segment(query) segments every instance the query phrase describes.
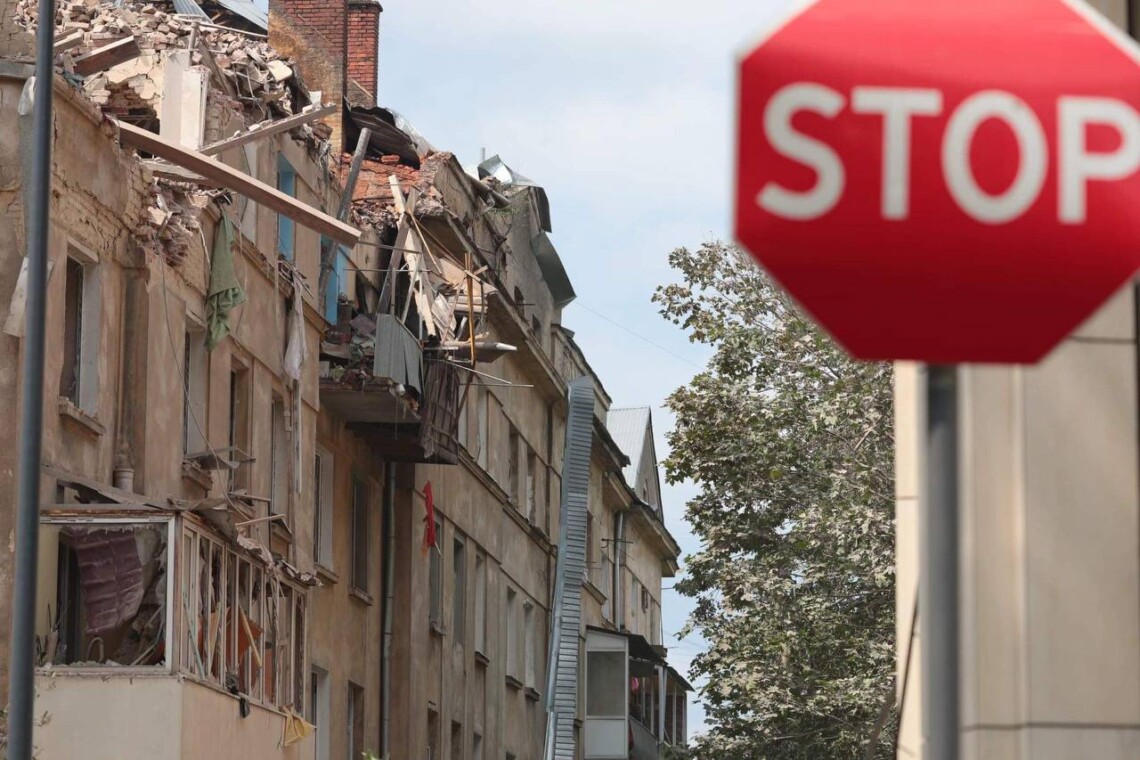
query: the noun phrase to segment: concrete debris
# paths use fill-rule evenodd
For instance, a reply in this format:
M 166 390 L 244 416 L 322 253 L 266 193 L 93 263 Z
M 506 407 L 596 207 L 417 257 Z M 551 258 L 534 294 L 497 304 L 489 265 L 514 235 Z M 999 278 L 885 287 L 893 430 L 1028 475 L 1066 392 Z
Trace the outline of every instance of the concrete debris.
M 233 98 L 253 121 L 292 115 L 309 105 L 311 100 L 296 76 L 291 62 L 280 57 L 260 36 L 206 24 L 175 14 L 173 7 L 162 3 L 127 2 L 119 5 L 104 1 L 62 0 L 57 4 L 56 36 L 68 40 L 66 50 L 59 50 L 65 70 L 88 54 L 134 36 L 140 53 L 138 57 L 100 71 L 91 71 L 83 85 L 84 92 L 107 113 L 156 118 L 163 89 L 163 63 L 170 50 L 186 50 L 196 37 L 191 63 L 209 68 L 214 76 L 224 80 L 213 82 L 211 97 L 218 99 Z M 16 9 L 17 22 L 31 33 L 35 28 L 38 9 L 36 0 L 19 0 Z M 76 45 L 75 32 L 82 32 L 82 40 Z M 76 75 L 83 76 L 84 71 L 76 69 Z

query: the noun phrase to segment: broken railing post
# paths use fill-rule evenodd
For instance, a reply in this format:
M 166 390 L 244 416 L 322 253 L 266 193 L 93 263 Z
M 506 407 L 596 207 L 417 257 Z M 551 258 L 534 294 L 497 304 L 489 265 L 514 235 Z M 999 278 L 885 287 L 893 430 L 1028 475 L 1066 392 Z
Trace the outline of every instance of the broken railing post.
M 26 253 L 28 265 L 28 284 L 23 354 L 20 423 L 18 438 L 18 484 L 16 510 L 15 560 L 9 661 L 8 760 L 31 760 L 33 748 L 33 724 L 35 689 L 35 612 L 37 579 L 40 471 L 41 467 L 44 383 L 46 286 L 49 233 L 49 211 L 52 162 L 52 123 L 54 36 L 55 0 L 39 0 L 34 90 L 32 94 L 32 156 L 28 195 Z M 28 119 L 26 100 L 19 106 L 20 118 Z

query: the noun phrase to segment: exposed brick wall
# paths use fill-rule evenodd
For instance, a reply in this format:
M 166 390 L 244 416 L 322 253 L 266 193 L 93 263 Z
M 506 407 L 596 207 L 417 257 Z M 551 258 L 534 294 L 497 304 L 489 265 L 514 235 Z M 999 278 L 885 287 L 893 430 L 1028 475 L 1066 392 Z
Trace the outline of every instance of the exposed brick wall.
M 348 0 L 348 78 L 356 82 L 372 98 L 370 103 L 362 103 L 358 105 L 375 105 L 377 98 L 379 19 L 382 8 L 377 0 Z
M 310 91 L 321 90 L 323 103 L 340 104 L 345 94 L 347 81 L 348 22 L 348 0 L 269 0 L 269 43 L 281 53 L 296 60 L 304 83 Z M 327 119 L 333 130 L 332 140 L 337 148 L 343 148 L 342 116 L 338 113 Z

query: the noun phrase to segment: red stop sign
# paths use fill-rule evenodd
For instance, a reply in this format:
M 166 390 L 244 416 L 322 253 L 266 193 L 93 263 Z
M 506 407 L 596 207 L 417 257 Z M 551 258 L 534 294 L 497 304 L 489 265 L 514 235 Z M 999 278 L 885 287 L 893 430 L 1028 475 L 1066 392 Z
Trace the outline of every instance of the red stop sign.
M 1080 0 L 818 0 L 800 3 L 741 61 L 736 229 L 737 239 L 850 353 L 863 359 L 911 359 L 938 362 L 1036 362 L 1140 268 L 1140 48 Z

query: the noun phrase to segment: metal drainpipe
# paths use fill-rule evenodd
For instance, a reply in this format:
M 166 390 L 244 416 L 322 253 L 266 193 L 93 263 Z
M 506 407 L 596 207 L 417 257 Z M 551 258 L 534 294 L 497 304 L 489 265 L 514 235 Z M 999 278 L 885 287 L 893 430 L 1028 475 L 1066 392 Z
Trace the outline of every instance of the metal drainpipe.
M 123 300 L 120 350 L 121 354 L 118 399 L 119 408 L 117 446 L 112 481 L 114 487 L 127 491 L 134 491 L 134 477 L 135 473 L 132 442 L 134 431 L 134 403 L 126 403 L 128 385 L 133 386 L 132 374 L 135 370 L 133 348 L 137 339 L 138 311 L 138 289 L 135 280 L 137 276 L 133 269 L 124 269 L 122 286 Z
M 615 540 L 614 601 L 615 608 L 614 613 L 614 619 L 618 630 L 625 630 L 624 585 L 621 573 L 623 565 L 623 561 L 625 522 L 625 512 L 620 510 L 617 514 L 617 527 Z
M 389 759 L 391 709 L 391 674 L 390 670 L 392 631 L 393 624 L 395 528 L 394 522 L 395 480 L 395 465 L 391 462 L 386 463 L 384 510 L 385 540 L 384 575 L 383 632 L 381 657 L 382 699 L 382 724 L 380 757 L 384 760 Z

